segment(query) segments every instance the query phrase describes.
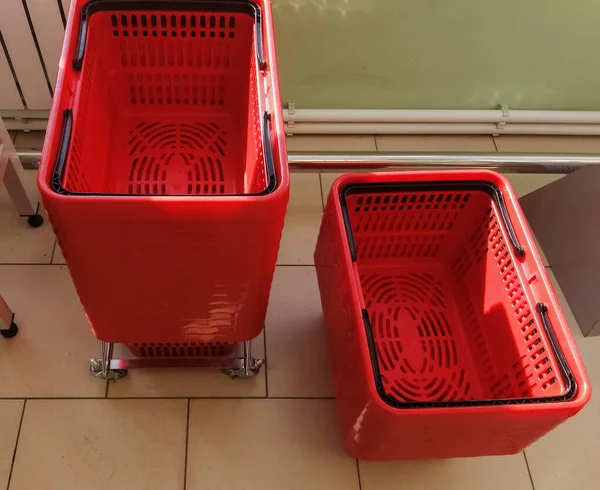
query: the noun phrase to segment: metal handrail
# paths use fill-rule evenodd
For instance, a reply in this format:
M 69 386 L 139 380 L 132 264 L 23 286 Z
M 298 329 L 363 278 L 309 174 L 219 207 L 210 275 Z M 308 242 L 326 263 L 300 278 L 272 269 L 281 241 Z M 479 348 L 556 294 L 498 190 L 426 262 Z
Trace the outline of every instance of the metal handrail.
M 455 169 L 459 168 L 488 169 L 511 173 L 547 173 L 566 174 L 590 165 L 600 165 L 600 154 L 592 154 L 484 153 L 402 152 L 289 152 L 288 157 L 290 169 L 294 171 L 344 172 L 344 171 L 439 169 Z M 17 153 L 24 164 L 35 164 L 39 163 L 41 152 L 33 150 L 18 150 Z
M 337 152 L 289 152 L 288 159 L 291 170 L 340 172 L 344 171 L 432 169 L 451 169 L 462 168 L 493 169 L 501 172 L 520 173 L 549 173 L 566 174 L 589 165 L 600 165 L 600 154 L 546 154 L 512 153 L 474 153 L 386 152 L 360 152 L 348 154 Z

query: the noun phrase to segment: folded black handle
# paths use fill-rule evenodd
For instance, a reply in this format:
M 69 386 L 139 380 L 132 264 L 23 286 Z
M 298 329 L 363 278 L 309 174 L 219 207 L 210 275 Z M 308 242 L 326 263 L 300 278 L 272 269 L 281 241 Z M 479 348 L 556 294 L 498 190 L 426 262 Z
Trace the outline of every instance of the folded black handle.
M 529 397 L 517 398 L 487 399 L 439 401 L 430 401 L 426 402 L 408 401 L 396 398 L 393 394 L 386 391 L 379 367 L 378 354 L 368 310 L 366 308 L 361 311 L 364 326 L 373 376 L 376 390 L 383 401 L 394 408 L 400 409 L 409 408 L 432 408 L 445 407 L 509 405 L 513 404 L 520 405 L 529 404 L 563 402 L 571 400 L 576 396 L 578 389 L 576 380 L 570 369 L 555 335 L 548 317 L 546 304 L 538 303 L 535 308 L 540 317 L 555 357 L 558 361 L 565 386 L 564 392 L 559 395 L 534 398 Z
M 81 194 L 76 192 L 71 192 L 63 187 L 63 175 L 68 154 L 73 126 L 73 113 L 71 109 L 68 109 L 63 112 L 63 126 L 60 143 L 52 175 L 51 184 L 53 190 L 57 193 L 65 195 L 70 195 Z M 263 134 L 263 151 L 265 162 L 265 167 L 267 186 L 263 191 L 254 195 L 265 195 L 269 194 L 275 190 L 277 186 L 277 179 L 273 155 L 271 131 L 271 113 L 265 112 L 263 116 L 262 124 Z
M 502 192 L 497 186 L 496 186 L 489 183 L 489 189 L 488 193 L 493 196 L 506 229 L 516 257 L 522 257 L 526 254 L 518 239 L 510 218 Z
M 86 45 L 89 18 L 94 13 L 99 11 L 114 10 L 126 11 L 142 9 L 152 11 L 161 10 L 174 11 L 178 10 L 183 11 L 232 12 L 246 13 L 253 16 L 255 20 L 255 39 L 258 62 L 261 70 L 265 70 L 267 66 L 266 59 L 264 55 L 262 27 L 262 14 L 260 6 L 250 1 L 234 0 L 227 1 L 203 0 L 176 0 L 172 1 L 162 0 L 91 0 L 83 6 L 81 11 L 76 53 L 72 65 L 76 71 L 80 71 L 82 68 Z
M 271 130 L 270 126 L 271 120 L 271 114 L 265 111 L 263 118 L 263 152 L 265 161 L 267 184 L 267 188 L 259 194 L 264 195 L 269 194 L 274 191 L 277 186 L 277 181 L 274 162 L 272 146 Z
M 485 181 L 466 180 L 462 181 L 434 181 L 412 182 L 393 182 L 358 184 L 350 184 L 340 191 L 340 198 L 352 259 L 356 262 L 356 250 L 346 203 L 346 196 L 353 193 L 404 192 L 419 192 L 428 191 L 432 192 L 443 191 L 481 191 L 487 193 L 495 202 L 502 221 L 507 231 L 508 237 L 516 257 L 521 257 L 525 255 L 525 251 L 519 241 L 508 212 L 502 192 L 495 184 Z
M 60 144 L 52 176 L 52 182 L 51 180 L 52 189 L 57 193 L 67 195 L 71 193 L 63 187 L 62 182 L 63 173 L 68 153 L 71 137 L 73 122 L 72 109 L 68 109 L 63 112 L 63 127 Z
M 574 396 L 577 391 L 577 384 L 552 327 L 548 314 L 548 307 L 543 303 L 536 303 L 536 311 L 540 317 L 541 322 L 547 337 L 551 345 L 554 355 L 558 362 L 561 372 L 560 374 L 566 387 L 565 392 L 570 397 Z

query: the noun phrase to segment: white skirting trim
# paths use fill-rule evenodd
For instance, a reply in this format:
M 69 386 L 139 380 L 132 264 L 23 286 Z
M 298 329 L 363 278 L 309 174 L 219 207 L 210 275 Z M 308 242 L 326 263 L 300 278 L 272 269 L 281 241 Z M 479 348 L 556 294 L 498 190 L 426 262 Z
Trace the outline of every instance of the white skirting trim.
M 284 113 L 287 134 L 486 134 L 490 135 L 507 134 L 572 135 L 600 135 L 600 111 L 512 111 L 507 109 L 491 110 L 343 110 L 325 109 L 321 110 L 305 109 L 290 110 L 286 109 Z

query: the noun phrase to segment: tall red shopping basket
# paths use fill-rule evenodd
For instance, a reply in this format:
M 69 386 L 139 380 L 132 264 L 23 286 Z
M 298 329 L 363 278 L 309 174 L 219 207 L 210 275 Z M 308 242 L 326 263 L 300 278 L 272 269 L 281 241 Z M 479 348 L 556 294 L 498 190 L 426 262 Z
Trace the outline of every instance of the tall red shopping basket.
M 38 180 L 43 202 L 95 335 L 102 341 L 132 344 L 136 352 L 148 355 L 203 353 L 202 343 L 222 344 L 250 340 L 262 331 L 289 192 L 289 184 L 270 0 L 173 1 L 107 0 L 73 0 L 68 21 L 60 70 Z
M 591 395 L 582 361 L 511 187 L 503 177 L 487 170 L 348 175 L 337 179 L 329 195 L 315 254 L 315 259 L 336 389 L 340 431 L 344 445 L 351 454 L 362 459 L 415 459 L 508 454 L 518 452 L 581 409 Z

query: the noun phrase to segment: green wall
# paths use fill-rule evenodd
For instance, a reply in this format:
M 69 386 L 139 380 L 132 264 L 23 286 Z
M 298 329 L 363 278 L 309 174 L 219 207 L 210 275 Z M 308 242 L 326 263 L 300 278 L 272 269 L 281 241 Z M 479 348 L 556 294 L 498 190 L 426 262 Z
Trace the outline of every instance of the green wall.
M 488 109 L 507 103 L 511 109 L 600 110 L 600 2 L 596 0 L 273 0 L 279 64 L 284 104 L 293 100 L 298 108 L 409 109 Z

